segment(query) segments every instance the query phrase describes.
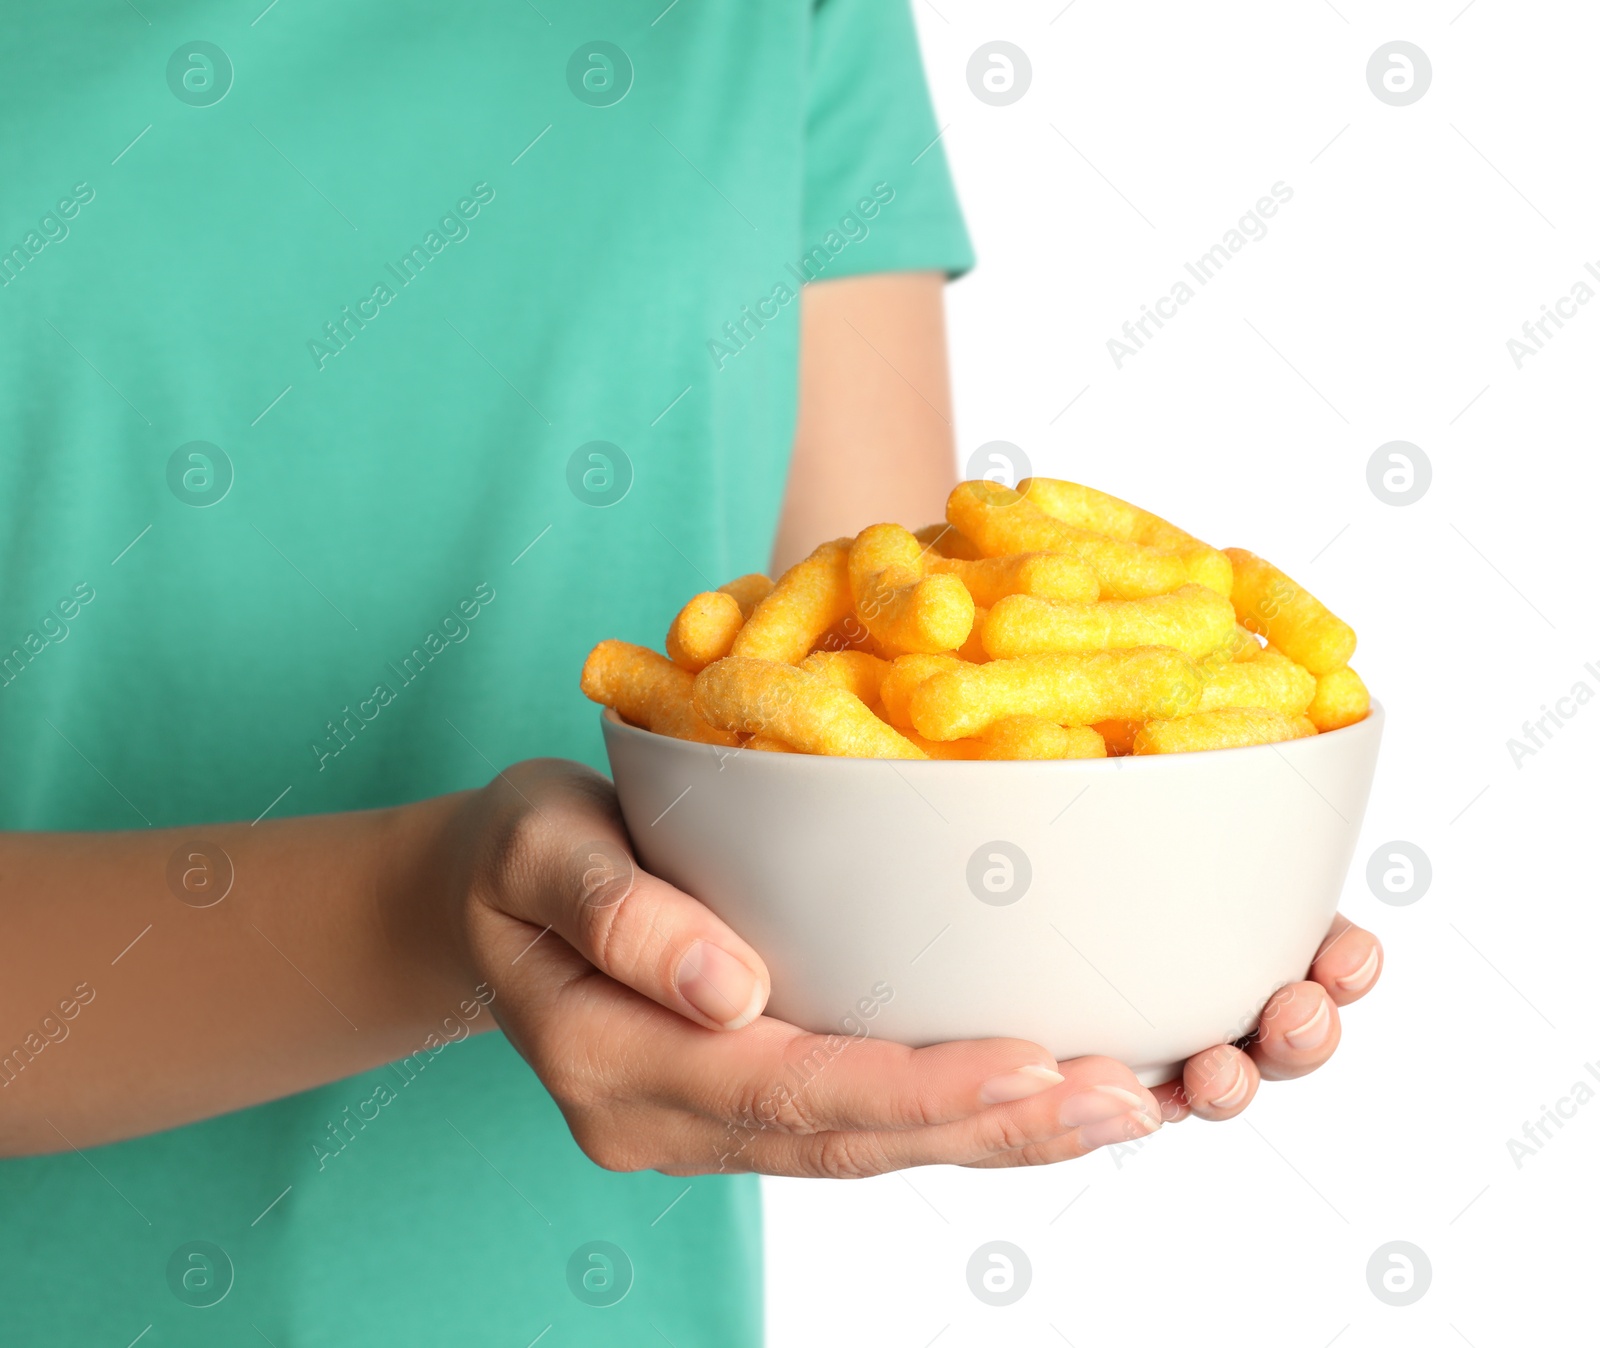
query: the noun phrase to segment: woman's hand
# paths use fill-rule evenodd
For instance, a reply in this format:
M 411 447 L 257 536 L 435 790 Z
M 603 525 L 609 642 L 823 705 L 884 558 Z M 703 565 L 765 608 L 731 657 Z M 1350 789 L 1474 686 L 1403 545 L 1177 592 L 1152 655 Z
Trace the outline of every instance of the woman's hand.
M 1040 1046 L 1017 1039 L 962 1041 L 916 1050 L 867 1038 L 810 1034 L 761 1014 L 771 983 L 754 950 L 697 901 L 634 866 L 609 782 L 576 764 L 545 760 L 519 764 L 470 799 L 457 824 L 469 858 L 459 880 L 465 895 L 465 939 L 477 975 L 494 987 L 497 1022 L 554 1096 L 584 1153 L 604 1168 L 686 1174 L 731 1171 L 852 1178 L 925 1164 L 1014 1165 L 1069 1159 L 1111 1142 L 1140 1138 L 1190 1111 L 1220 1119 L 1244 1108 L 1262 1075 L 1286 1078 L 1320 1066 L 1338 1040 L 1336 1002 L 1355 1000 L 1376 978 L 1376 942 L 1355 928 L 1336 927 L 1308 982 L 1283 989 L 1269 1005 L 1258 1040 L 1246 1052 L 1226 1046 L 1195 1057 L 1180 1083 L 1148 1091 L 1123 1064 L 1099 1056 L 1055 1064 Z
M 848 1178 L 937 1163 L 974 1164 L 1036 1146 L 1075 1156 L 1108 1142 L 1146 1135 L 1159 1126 L 1158 1103 L 1125 1066 L 1101 1057 L 1056 1064 L 1039 1045 L 1008 1039 L 957 1042 L 916 1050 L 867 1038 L 810 1034 L 760 1014 L 771 984 L 755 951 L 699 902 L 633 866 L 609 782 L 572 763 L 546 760 L 519 764 L 473 798 L 459 824 L 468 843 L 465 934 L 478 974 L 496 990 L 491 1008 L 506 1034 L 551 1091 L 584 1153 L 604 1168 L 686 1174 L 731 1171 Z
M 1307 980 L 1281 987 L 1264 1007 L 1257 1031 L 1240 1045 L 1221 1045 L 1194 1056 L 1186 1064 L 1182 1080 L 1155 1088 L 1166 1120 L 1175 1120 L 1191 1113 L 1211 1121 L 1233 1118 L 1249 1104 L 1262 1080 L 1288 1080 L 1314 1071 L 1331 1057 L 1342 1037 L 1339 1009 L 1360 999 L 1374 987 L 1382 969 L 1383 951 L 1376 936 L 1338 915 L 1312 963 Z
M 1286 1080 L 1313 1072 L 1331 1057 L 1341 1038 L 1339 1008 L 1360 999 L 1374 986 L 1382 967 L 1382 949 L 1376 937 L 1338 914 L 1312 965 L 1308 980 L 1281 987 L 1265 1004 L 1257 1031 L 1240 1043 L 1215 1046 L 1188 1059 L 1180 1079 L 1153 1088 L 1163 1123 L 1179 1121 L 1191 1115 L 1214 1121 L 1231 1119 L 1248 1107 L 1262 1080 Z M 1063 1138 L 974 1163 L 983 1166 L 1034 1165 L 1075 1158 L 1086 1150 L 1075 1139 Z

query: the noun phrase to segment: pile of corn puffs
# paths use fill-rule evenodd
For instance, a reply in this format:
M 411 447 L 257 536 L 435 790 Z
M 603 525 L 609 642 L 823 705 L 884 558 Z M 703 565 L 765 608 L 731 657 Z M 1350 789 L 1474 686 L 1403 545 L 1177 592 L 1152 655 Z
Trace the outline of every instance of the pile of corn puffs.
M 1353 629 L 1277 568 L 1244 549 L 1214 549 L 1159 517 L 1096 489 L 1049 478 L 1029 478 L 1013 490 L 986 480 L 962 482 L 949 497 L 946 522 L 915 531 L 884 523 L 824 544 L 776 580 L 750 574 L 688 600 L 665 636 L 666 655 L 626 642 L 602 640 L 584 663 L 581 691 L 638 727 L 688 741 L 774 752 L 907 759 L 1060 759 L 1185 752 L 1278 742 L 1341 728 L 1367 716 L 1368 690 L 1348 662 L 1357 644 Z

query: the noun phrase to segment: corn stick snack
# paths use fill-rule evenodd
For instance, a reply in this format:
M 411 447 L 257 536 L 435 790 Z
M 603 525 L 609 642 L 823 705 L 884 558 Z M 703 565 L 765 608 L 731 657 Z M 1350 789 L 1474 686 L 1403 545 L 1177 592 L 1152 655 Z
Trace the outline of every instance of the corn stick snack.
M 984 665 L 963 667 L 934 675 L 915 689 L 909 706 L 913 727 L 926 738 L 941 741 L 979 736 L 996 722 L 1015 715 L 1032 715 L 1063 725 L 1089 725 L 1109 719 L 1145 720 L 1185 714 L 1197 708 L 1203 680 L 1193 662 L 1178 652 L 1157 646 L 1125 651 L 1106 651 L 1083 655 L 1049 654 L 994 660 Z
M 752 574 L 737 578 L 716 590 L 694 596 L 678 614 L 667 634 L 665 643 L 668 656 L 693 674 L 729 652 L 739 630 L 758 602 L 771 592 L 774 584 L 764 575 Z
M 786 571 L 768 595 L 759 601 L 737 634 L 730 651 L 732 655 L 796 664 L 809 654 L 814 644 L 851 613 L 852 605 L 848 574 L 849 540 L 841 539 L 821 545 L 807 558 Z
M 1356 645 L 1356 633 L 1310 594 L 1273 565 L 1244 549 L 1226 549 L 1234 569 L 1234 586 L 1231 598 L 1239 622 L 1251 631 L 1259 633 L 1291 659 L 1319 676 L 1348 663 Z
M 1231 708 L 1251 708 L 1274 711 L 1291 717 L 1305 714 L 1313 699 L 1318 682 L 1315 676 L 1277 651 L 1263 651 L 1254 661 L 1217 663 L 1204 669 L 1199 711 L 1206 712 Z
M 813 643 L 812 652 L 862 651 L 871 654 L 878 654 L 878 646 L 866 627 L 856 615 L 852 606 L 851 611 Z
M 967 561 L 928 555 L 926 564 L 928 572 L 955 575 L 961 580 L 979 607 L 991 607 L 1003 597 L 1013 594 L 1026 594 L 1066 602 L 1092 602 L 1100 596 L 1098 582 L 1091 568 L 1060 553 L 1020 553 Z
M 1276 567 L 1244 549 L 1217 550 L 1172 523 L 1115 496 L 1068 481 L 1035 476 L 1013 490 L 989 480 L 964 481 L 947 498 L 947 521 L 915 531 L 885 522 L 825 543 L 773 581 L 753 573 L 691 597 L 670 624 L 663 655 L 619 641 L 601 641 L 584 663 L 581 690 L 637 727 L 677 738 L 768 753 L 923 760 L 1043 762 L 1266 745 L 1349 727 L 1370 714 L 1371 696 L 1349 664 L 1355 632 Z
M 1134 754 L 1156 754 L 1190 752 L 1212 749 L 1241 747 L 1285 741 L 1317 733 L 1315 727 L 1304 717 L 1294 717 L 1273 711 L 1251 708 L 1235 708 L 1204 712 L 1174 719 L 1149 721 L 1138 733 Z
M 956 655 L 906 655 L 895 659 L 880 685 L 880 696 L 885 714 L 890 722 L 903 730 L 911 728 L 910 709 L 911 698 L 917 687 L 933 675 L 962 668 L 964 662 Z
M 1070 526 L 1054 518 L 1015 492 L 988 482 L 964 482 L 954 489 L 947 504 L 948 519 L 988 557 L 1017 552 L 1044 551 L 1064 553 L 1089 566 L 1096 576 L 1103 597 L 1128 599 L 1168 593 L 1186 582 L 1189 576 L 1183 560 L 1175 554 Z
M 955 577 L 942 575 L 924 576 L 924 549 L 910 532 L 897 525 L 881 524 L 865 528 L 850 547 L 848 565 L 849 584 L 856 612 L 886 654 L 934 653 L 956 649 L 966 641 L 973 625 L 975 606 L 965 586 Z
M 793 747 L 773 736 L 760 734 L 750 736 L 743 745 L 744 748 L 758 751 L 784 753 L 795 753 Z
M 966 641 L 954 653 L 959 659 L 973 663 L 985 663 L 991 658 L 983 645 L 982 636 L 983 625 L 986 621 L 990 610 L 980 605 L 975 607 L 973 626 Z
M 816 651 L 801 661 L 799 667 L 851 692 L 869 706 L 879 701 L 881 686 L 891 667 L 889 662 L 867 652 L 846 649 L 834 651 Z
M 1134 600 L 1114 600 L 1091 603 L 1057 603 L 1018 593 L 1001 599 L 989 612 L 982 630 L 983 648 L 993 659 L 1050 652 L 1069 653 L 1159 645 L 1168 646 L 1198 659 L 1229 646 L 1235 629 L 1234 612 L 1227 599 L 1205 586 L 1186 584 L 1169 594 Z
M 941 521 L 914 531 L 914 536 L 927 552 L 930 559 L 936 556 L 948 559 L 967 560 L 979 560 L 983 555 L 976 547 L 948 522 Z
M 745 619 L 736 600 L 720 590 L 700 593 L 692 597 L 676 616 L 665 637 L 666 652 L 673 662 L 693 674 L 728 653 Z
M 1226 599 L 1231 594 L 1232 570 L 1230 558 L 1162 518 L 1107 493 L 1086 486 L 1050 478 L 1028 478 L 1018 483 L 1017 491 L 1047 513 L 1067 524 L 1177 554 L 1183 559 L 1189 581 L 1209 587 Z
M 1083 726 L 1061 726 L 1038 717 L 1023 715 L 1006 718 L 993 724 L 977 742 L 982 745 L 981 757 L 987 759 L 1020 760 L 1104 758 L 1108 755 L 1106 741 L 1095 729 Z
M 695 712 L 692 702 L 694 676 L 652 650 L 615 640 L 600 642 L 587 657 L 580 680 L 581 691 L 593 701 L 615 709 L 623 719 L 659 734 L 711 744 L 732 746 L 738 743 L 737 736 L 709 725 Z
M 1119 757 L 1132 754 L 1138 732 L 1142 729 L 1142 722 L 1123 720 L 1107 720 L 1095 724 L 1092 728 L 1102 737 L 1108 756 Z
M 751 573 L 734 579 L 719 588 L 719 592 L 730 595 L 738 603 L 743 617 L 747 620 L 756 606 L 774 589 L 774 582 L 762 573 Z
M 1319 732 L 1335 730 L 1362 720 L 1370 710 L 1370 695 L 1360 676 L 1350 666 L 1342 666 L 1316 678 L 1316 691 L 1305 713 Z
M 702 719 L 721 730 L 774 737 L 801 753 L 839 756 L 922 759 L 924 753 L 876 715 L 854 694 L 812 673 L 782 663 L 732 655 L 707 668 L 694 679 L 693 706 Z
M 984 745 L 981 740 L 967 739 L 945 742 L 926 740 L 914 731 L 905 730 L 905 737 L 909 740 L 930 759 L 970 761 L 984 757 Z
M 1248 628 L 1236 623 L 1227 651 L 1228 659 L 1239 662 L 1246 662 L 1256 660 L 1263 650 L 1262 642 Z

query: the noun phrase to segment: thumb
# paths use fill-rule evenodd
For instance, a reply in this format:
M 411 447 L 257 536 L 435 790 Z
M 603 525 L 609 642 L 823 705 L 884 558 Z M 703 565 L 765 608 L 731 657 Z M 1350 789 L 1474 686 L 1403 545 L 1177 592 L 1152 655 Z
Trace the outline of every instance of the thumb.
M 607 827 L 596 837 L 564 845 L 551 838 L 542 864 L 532 870 L 539 883 L 507 896 L 506 911 L 525 921 L 551 928 L 596 969 L 658 1003 L 710 1029 L 739 1030 L 760 1015 L 770 991 L 770 977 L 762 959 L 732 929 L 697 900 L 639 867 L 620 832 Z

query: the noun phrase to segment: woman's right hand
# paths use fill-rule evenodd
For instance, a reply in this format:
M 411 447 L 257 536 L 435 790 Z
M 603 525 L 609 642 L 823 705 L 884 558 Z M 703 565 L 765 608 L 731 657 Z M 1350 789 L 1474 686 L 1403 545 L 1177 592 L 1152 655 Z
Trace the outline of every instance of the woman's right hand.
M 453 827 L 463 950 L 476 978 L 490 984 L 496 1021 L 552 1094 L 585 1155 L 606 1169 L 686 1175 L 738 1171 L 813 1177 L 858 1177 L 926 1164 L 980 1164 L 1022 1158 L 1070 1159 L 1109 1143 L 1141 1138 L 1161 1125 L 1160 1105 L 1125 1065 L 1097 1056 L 1057 1064 L 1041 1046 L 1013 1038 L 955 1042 L 914 1050 L 863 1035 L 809 1033 L 761 1014 L 771 985 L 765 965 L 749 946 L 698 901 L 635 866 L 610 782 L 584 767 L 556 759 L 518 763 L 465 801 Z

